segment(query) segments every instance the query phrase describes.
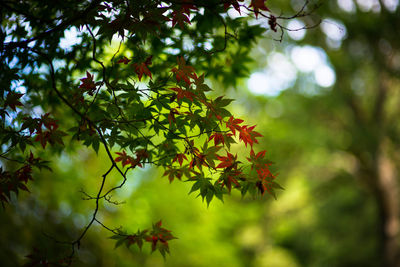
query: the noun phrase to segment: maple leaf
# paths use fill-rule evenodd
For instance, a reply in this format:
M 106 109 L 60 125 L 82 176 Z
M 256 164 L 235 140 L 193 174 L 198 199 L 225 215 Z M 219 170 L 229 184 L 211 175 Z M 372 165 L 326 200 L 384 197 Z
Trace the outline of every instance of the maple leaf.
M 210 140 L 214 139 L 214 145 L 216 146 L 220 143 L 224 144 L 225 140 L 224 142 L 224 135 L 221 133 L 215 132 L 217 133 L 215 133 L 209 137 L 209 141 L 212 141 Z
M 35 161 L 39 161 L 41 159 L 39 158 L 35 158 L 31 150 L 30 153 L 30 154 L 28 158 L 27 157 L 27 161 L 31 164 L 35 162 Z
M 236 162 L 237 158 L 237 154 L 236 156 L 233 156 L 231 153 L 227 152 L 227 156 L 225 157 L 219 156 L 217 155 L 218 160 L 222 161 L 221 162 L 216 168 L 230 168 L 235 167 L 237 166 Z
M 166 169 L 163 175 L 164 176 L 168 176 L 169 181 L 171 184 L 175 177 L 180 180 L 182 180 L 181 179 L 183 175 L 183 171 L 179 169 L 173 168 L 168 167 L 168 169 Z
M 52 144 L 57 143 L 63 144 L 62 137 L 66 135 L 64 132 L 57 130 L 58 127 L 57 122 L 55 119 L 49 117 L 51 114 L 47 113 L 38 118 L 25 117 L 24 119 L 25 121 L 20 129 L 28 128 L 31 136 L 35 131 L 36 133 L 34 141 L 39 141 L 44 149 L 48 141 Z M 49 131 L 43 131 L 42 128 L 43 124 Z
M 19 181 L 22 181 L 26 183 L 30 180 L 33 180 L 32 175 L 32 167 L 29 165 L 25 165 L 16 171 L 16 176 Z
M 216 146 L 221 143 L 224 145 L 225 145 L 225 142 L 228 148 L 230 147 L 230 143 L 232 143 L 234 142 L 232 138 L 230 138 L 234 135 L 230 133 L 222 133 L 216 132 L 209 137 L 209 141 L 211 141 L 213 138 L 214 140 L 214 145 Z
M 264 195 L 265 192 L 267 192 L 275 198 L 276 198 L 275 194 L 274 189 L 284 189 L 278 183 L 274 182 L 275 176 L 271 174 L 270 174 L 265 178 L 261 179 L 260 181 L 256 182 L 256 186 L 262 195 Z
M 173 27 L 177 24 L 179 25 L 181 29 L 183 29 L 185 25 L 185 23 L 191 24 L 190 17 L 191 10 L 198 10 L 198 8 L 194 5 L 193 5 L 191 0 L 184 0 L 179 9 L 176 9 L 171 13 L 172 17 L 171 22 L 172 20 L 172 27 Z
M 173 162 L 174 162 L 178 161 L 180 165 L 181 166 L 182 166 L 183 160 L 183 159 L 187 160 L 187 158 L 185 154 L 181 153 L 180 154 L 176 154 L 176 155 L 173 160 Z
M 260 13 L 260 9 L 264 11 L 270 11 L 270 9 L 269 8 L 265 6 L 265 0 L 251 0 L 251 3 L 249 7 L 253 7 L 256 18 L 257 18 L 258 14 Z
M 143 166 L 141 162 L 140 163 L 141 159 L 139 158 L 137 158 L 133 159 L 133 157 L 130 163 L 132 168 L 136 167 L 137 166 L 141 167 L 142 169 L 143 167 Z
M 196 155 L 200 155 L 200 152 L 198 148 L 196 146 L 195 148 L 194 141 L 195 140 L 190 140 L 186 143 L 188 144 L 187 148 L 192 154 Z
M 177 93 L 177 99 L 180 100 L 184 98 L 186 98 L 192 101 L 193 101 L 193 96 L 194 98 L 195 94 L 191 92 L 180 87 L 172 87 L 174 88 L 169 88 Z
M 267 192 L 275 198 L 276 198 L 275 192 L 274 189 L 283 189 L 279 184 L 274 181 L 277 175 L 278 174 L 273 174 L 270 169 L 270 167 L 272 163 L 270 162 L 266 162 L 268 163 L 260 163 L 254 164 L 251 168 L 255 167 L 257 174 L 258 180 L 255 184 L 256 187 L 261 194 L 262 196 L 266 192 Z M 264 154 L 264 151 L 262 151 L 257 154 L 258 156 L 258 160 L 262 158 Z M 257 157 L 253 152 L 253 158 Z
M 83 83 L 78 87 L 84 89 L 86 90 L 84 91 L 88 91 L 90 95 L 92 95 L 94 90 L 96 89 L 96 85 L 94 81 L 93 82 L 94 75 L 91 75 L 87 70 L 86 72 L 86 76 L 85 78 L 81 78 L 80 81 Z
M 269 167 L 271 164 L 272 163 L 267 163 L 265 164 L 260 164 L 258 165 L 256 170 L 258 174 L 258 176 L 260 180 L 264 180 L 270 178 L 274 179 L 275 177 L 270 170 Z
M 42 115 L 40 120 L 40 124 L 43 124 L 47 129 L 52 130 L 56 130 L 58 127 L 57 122 L 58 121 L 50 117 L 50 113 L 45 113 L 47 114 Z
M 170 125 L 176 121 L 175 119 L 175 115 L 177 114 L 181 114 L 174 108 L 173 107 L 170 111 L 170 113 L 168 115 L 168 120 Z
M 122 63 L 126 65 L 127 64 L 131 61 L 131 60 L 124 56 L 124 57 L 117 61 L 117 64 L 121 64 Z
M 12 92 L 9 92 L 5 100 L 5 107 L 9 106 L 12 110 L 16 111 L 16 107 L 19 106 L 23 106 L 23 105 L 19 100 L 24 94 Z
M 167 10 L 169 8 L 164 7 L 160 7 L 158 8 L 144 11 L 143 15 L 143 19 L 142 19 L 139 25 L 141 27 L 145 26 L 143 30 L 150 31 L 156 34 L 155 29 L 161 29 L 161 24 L 159 23 L 170 19 L 163 15 Z
M 231 191 L 232 185 L 236 185 L 234 186 L 240 188 L 240 185 L 238 179 L 240 179 L 242 174 L 243 173 L 239 170 L 228 170 L 230 171 L 226 172 L 220 177 L 219 182 L 220 182 L 222 187 L 226 186 L 228 190 L 229 194 Z
M 145 159 L 149 157 L 149 155 L 146 149 L 138 149 L 135 153 L 137 158 L 140 160 Z
M 132 157 L 126 154 L 125 150 L 124 149 L 122 153 L 118 152 L 115 153 L 120 156 L 116 158 L 115 157 L 115 162 L 119 162 L 121 161 L 122 163 L 123 168 L 125 165 L 132 164 L 133 160 L 134 161 Z
M 205 159 L 208 167 L 215 168 L 215 164 L 214 161 L 217 160 L 217 156 L 219 155 L 215 154 L 223 147 L 219 146 L 212 146 L 208 148 L 207 149 L 208 143 L 207 141 L 206 141 L 203 147 L 203 154 L 205 155 Z
M 168 242 L 169 240 L 176 239 L 171 233 L 171 231 L 161 227 L 162 224 L 161 219 L 160 221 L 153 225 L 153 229 L 149 235 L 145 238 L 146 241 L 151 243 L 151 248 L 153 253 L 157 248 L 163 256 L 165 256 L 165 252 L 169 253 L 169 249 Z
M 244 121 L 240 119 L 234 119 L 233 116 L 231 116 L 228 121 L 227 123 L 226 121 L 226 127 L 227 127 L 231 130 L 234 135 L 236 134 L 236 130 L 240 130 L 241 128 L 242 127 L 238 125 Z
M 184 13 L 188 15 L 188 16 L 190 15 L 190 11 L 191 9 L 194 10 L 198 10 L 198 8 L 194 5 L 192 0 L 183 0 L 182 3 L 183 14 Z
M 242 2 L 245 0 L 226 0 L 228 1 L 224 1 L 224 9 L 226 10 L 232 5 L 235 9 L 236 10 L 241 14 L 240 7 L 239 3 L 237 2 Z
M 120 235 L 116 235 L 110 238 L 122 240 L 120 242 L 120 243 L 117 242 L 116 246 L 120 246 L 118 245 L 122 243 L 122 241 L 127 241 L 126 245 L 127 245 L 128 249 L 131 245 L 136 244 L 140 248 L 138 249 L 142 249 L 143 244 L 143 240 L 147 237 L 147 234 L 148 230 L 144 230 L 142 231 L 138 230 L 136 234 L 126 236 L 125 239 L 125 240 L 120 238 Z
M 243 141 L 247 148 L 247 144 L 250 144 L 250 146 L 253 146 L 253 143 L 258 143 L 258 141 L 256 139 L 256 137 L 261 137 L 263 136 L 259 133 L 252 130 L 256 127 L 255 126 L 249 127 L 246 125 L 244 126 L 242 126 L 239 130 L 239 139 Z
M 255 153 L 253 149 L 251 149 L 250 154 L 250 158 L 248 158 L 246 159 L 250 162 L 256 162 L 264 158 L 266 153 L 266 150 L 261 151 L 257 153 L 257 156 Z
M 182 8 L 183 9 L 173 11 L 171 15 L 172 15 L 172 20 L 171 18 L 172 23 L 172 27 L 174 27 L 177 23 L 183 30 L 185 23 L 191 24 L 189 17 L 185 14 L 185 10 Z
M 144 62 L 138 63 L 133 63 L 134 69 L 135 67 L 135 71 L 137 74 L 140 82 L 143 75 L 144 74 L 152 79 L 152 75 L 149 69 L 148 70 L 148 66 L 152 64 L 152 56 L 149 56 Z
M 149 156 L 146 149 L 140 149 L 135 152 L 136 156 L 136 158 L 130 157 L 130 162 L 126 164 L 130 164 L 132 168 L 138 166 L 142 168 L 143 166 L 141 162 L 144 159 L 148 158 Z
M 189 86 L 191 83 L 190 79 L 188 78 L 197 79 L 197 76 L 193 67 L 191 66 L 186 65 L 186 63 L 183 57 L 179 57 L 181 58 L 177 58 L 178 66 L 178 68 L 174 68 L 170 70 L 175 74 L 175 75 L 177 82 L 180 82 L 182 80 Z
M 191 170 L 195 166 L 200 170 L 202 169 L 202 165 L 203 166 L 209 167 L 208 166 L 206 163 L 206 155 L 198 153 L 193 157 L 191 163 L 190 161 L 189 167 Z
M 63 140 L 62 142 L 62 137 L 68 135 L 63 132 L 58 130 L 56 130 L 52 129 L 47 131 L 42 131 L 41 129 L 38 131 L 37 132 L 34 140 L 36 141 L 40 141 L 41 144 L 43 148 L 45 148 L 48 142 L 49 143 L 52 145 L 53 145 L 56 143 L 60 143 L 58 144 L 64 145 Z
M 143 240 L 139 238 L 138 239 L 137 235 L 128 235 L 126 238 L 126 239 L 128 242 L 127 241 L 127 246 L 128 248 L 133 244 L 137 243 L 140 249 L 142 247 L 142 243 L 141 245 L 138 244 L 140 244 L 139 242 Z

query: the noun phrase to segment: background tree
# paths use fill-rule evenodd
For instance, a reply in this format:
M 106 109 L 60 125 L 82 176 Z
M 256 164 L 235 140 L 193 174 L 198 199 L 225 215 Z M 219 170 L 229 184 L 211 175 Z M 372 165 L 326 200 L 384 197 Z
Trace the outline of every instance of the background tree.
M 157 220 L 150 229 L 127 232 L 120 228 L 112 228 L 99 219 L 102 205 L 117 205 L 121 203 L 111 195 L 125 185 L 129 171 L 148 164 L 164 167 L 169 181 L 185 177 L 192 185 L 190 192 L 197 192 L 208 203 L 215 197 L 222 198 L 234 188 L 245 194 L 268 193 L 274 195 L 274 189 L 279 188 L 264 149 L 256 152 L 253 147 L 261 136 L 252 126 L 233 116 L 225 107 L 233 100 L 222 97 L 212 98 L 205 94 L 211 90 L 204 81 L 205 76 L 214 77 L 227 86 L 236 84 L 237 80 L 247 74 L 245 65 L 252 44 L 259 35 L 266 30 L 259 25 L 250 25 L 245 18 L 231 18 L 225 14 L 231 6 L 239 12 L 266 19 L 272 32 L 286 29 L 278 22 L 309 14 L 314 7 L 308 8 L 308 1 L 292 17 L 274 16 L 262 0 L 243 3 L 239 1 L 184 1 L 180 2 L 134 1 L 69 1 L 46 3 L 39 1 L 6 2 L 2 3 L 1 53 L 2 139 L 1 201 L 4 208 L 12 199 L 12 192 L 29 191 L 34 169 L 49 169 L 49 155 L 67 152 L 79 143 L 93 148 L 96 153 L 105 153 L 109 160 L 109 168 L 100 175 L 96 190 L 82 190 L 83 198 L 94 202 L 94 209 L 82 230 L 70 241 L 62 241 L 52 235 L 46 235 L 60 246 L 70 246 L 72 252 L 61 257 L 52 255 L 59 249 L 54 246 L 51 253 L 35 249 L 28 257 L 32 264 L 70 264 L 76 250 L 92 225 L 96 223 L 112 233 L 117 245 L 142 247 L 143 243 L 149 243 L 152 251 L 159 250 L 163 256 L 169 252 L 168 241 L 176 237 Z M 240 158 L 230 152 L 231 145 L 241 140 L 248 149 L 247 156 Z M 75 33 L 74 44 L 66 46 L 62 43 L 63 35 Z M 119 152 L 112 152 L 114 146 Z
M 337 82 L 334 88 L 328 92 L 324 98 L 324 102 L 332 105 L 315 105 L 318 109 L 317 113 L 326 118 L 320 121 L 329 129 L 351 136 L 348 140 L 337 146 L 337 150 L 344 151 L 346 156 L 354 159 L 355 166 L 350 173 L 367 189 L 375 203 L 377 211 L 377 218 L 376 227 L 370 230 L 377 234 L 379 251 L 382 266 L 396 266 L 400 265 L 399 250 L 399 181 L 398 172 L 399 168 L 397 151 L 399 131 L 398 117 L 399 112 L 397 103 L 398 95 L 399 59 L 399 41 L 396 37 L 398 32 L 399 14 L 398 4 L 388 1 L 374 1 L 369 4 L 350 1 L 339 1 L 330 3 L 320 10 L 323 17 L 332 19 L 325 22 L 325 34 L 312 33 L 304 40 L 321 47 L 325 50 L 336 72 Z M 326 28 L 331 27 L 330 23 L 336 24 L 343 35 L 342 39 L 329 35 Z
M 297 185 L 298 202 L 293 202 L 294 207 L 285 209 L 278 213 L 283 218 L 270 221 L 268 233 L 274 236 L 278 246 L 290 251 L 302 266 L 399 266 L 399 257 L 398 158 L 398 97 L 399 51 L 397 39 L 399 10 L 397 1 L 330 1 L 323 4 L 318 12 L 324 19 L 317 30 L 284 39 L 287 45 L 273 52 L 290 63 L 289 67 L 299 66 L 298 58 L 305 58 L 312 63 L 316 57 L 325 62 L 322 67 L 300 66 L 290 88 L 276 96 L 267 98 L 248 96 L 259 104 L 245 106 L 252 112 L 265 116 L 264 110 L 275 120 L 267 120 L 261 131 L 270 142 L 272 151 L 280 151 L 274 157 L 284 171 L 280 176 L 289 179 L 282 184 L 288 189 Z M 336 78 L 329 82 L 333 76 L 323 76 L 325 80 L 319 82 L 318 71 L 327 66 L 334 70 Z M 271 50 L 271 44 L 263 42 L 263 54 L 258 52 L 257 58 Z M 285 193 L 280 198 L 282 202 L 296 196 Z M 267 69 L 272 70 L 274 55 L 270 55 Z M 254 68 L 265 68 L 265 63 L 254 64 Z M 296 22 L 300 24 L 308 23 L 310 18 Z M 274 149 L 274 144 L 279 144 L 279 149 Z M 304 50 L 314 52 L 303 54 Z

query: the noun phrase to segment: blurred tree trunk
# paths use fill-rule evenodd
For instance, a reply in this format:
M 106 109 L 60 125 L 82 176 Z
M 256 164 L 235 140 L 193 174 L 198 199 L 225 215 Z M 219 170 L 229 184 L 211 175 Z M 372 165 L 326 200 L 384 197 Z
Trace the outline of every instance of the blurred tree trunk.
M 400 208 L 399 201 L 399 187 L 398 176 L 395 164 L 388 156 L 385 150 L 385 145 L 382 145 L 377 164 L 378 178 L 378 187 L 376 191 L 377 206 L 379 210 L 379 227 L 381 247 L 385 266 L 395 267 L 400 266 L 400 262 L 399 253 L 400 249 L 399 242 Z
M 379 217 L 377 221 L 379 247 L 381 258 L 382 266 L 393 267 L 400 267 L 400 261 L 400 204 L 398 168 L 400 164 L 392 154 L 390 150 L 394 146 L 390 142 L 387 133 L 387 122 L 384 108 L 389 88 L 386 84 L 386 76 L 381 73 L 374 104 L 370 112 L 360 107 L 353 94 L 348 102 L 350 108 L 353 112 L 354 124 L 354 131 L 359 133 L 363 132 L 367 137 L 363 146 L 366 150 L 351 151 L 358 159 L 361 165 L 359 176 L 361 181 L 368 187 L 374 196 Z

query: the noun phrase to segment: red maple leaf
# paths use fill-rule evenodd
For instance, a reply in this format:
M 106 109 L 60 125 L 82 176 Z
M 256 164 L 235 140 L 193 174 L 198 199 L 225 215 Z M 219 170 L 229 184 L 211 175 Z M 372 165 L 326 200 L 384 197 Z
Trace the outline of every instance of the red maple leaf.
M 206 155 L 200 153 L 196 153 L 196 154 L 193 158 L 189 165 L 190 170 L 196 166 L 200 171 L 203 165 L 204 166 L 208 167 L 207 163 L 206 162 Z
M 174 68 L 170 70 L 175 74 L 175 75 L 177 82 L 180 82 L 182 80 L 189 86 L 191 83 L 190 78 L 195 79 L 197 79 L 197 76 L 193 67 L 191 66 L 186 65 L 185 61 L 183 57 L 181 57 L 177 59 L 178 64 L 178 68 Z
M 50 113 L 45 113 L 47 114 L 42 115 L 40 121 L 40 125 L 43 124 L 47 129 L 52 130 L 56 130 L 58 127 L 57 122 L 58 121 L 50 117 Z
M 174 27 L 177 23 L 183 30 L 185 23 L 191 24 L 189 17 L 185 14 L 185 10 L 182 8 L 183 9 L 173 11 L 171 15 L 172 15 L 172 20 L 171 18 L 172 23 L 172 27 Z
M 220 178 L 219 182 L 220 182 L 222 187 L 226 186 L 228 190 L 228 192 L 231 192 L 232 185 L 233 183 L 236 187 L 240 187 L 239 181 L 238 180 L 241 176 L 242 172 L 239 170 L 228 170 L 230 171 L 226 173 Z
M 132 157 L 126 154 L 125 149 L 122 153 L 118 152 L 115 153 L 120 156 L 116 158 L 115 157 L 115 162 L 119 162 L 121 161 L 122 163 L 123 168 L 125 165 L 132 164 L 133 160 L 134 161 Z
M 241 128 L 242 127 L 238 125 L 244 121 L 240 119 L 234 119 L 233 116 L 231 116 L 228 121 L 227 123 L 226 121 L 226 127 L 227 127 L 231 130 L 234 135 L 235 135 L 236 131 L 236 130 L 240 130 Z
M 45 148 L 48 140 L 49 138 L 48 131 L 44 132 L 42 132 L 41 130 L 37 132 L 35 137 L 34 141 L 38 142 L 38 140 L 41 144 L 43 148 Z
M 131 61 L 131 60 L 124 56 L 124 57 L 117 61 L 117 64 L 121 64 L 122 63 L 126 65 L 127 64 Z
M 178 161 L 181 167 L 184 159 L 187 160 L 187 158 L 185 154 L 181 153 L 180 154 L 176 154 L 176 155 L 173 160 L 173 162 L 174 162 Z
M 217 133 L 218 132 L 214 133 L 214 134 L 210 136 L 209 140 L 210 142 L 213 138 L 214 140 L 214 145 L 216 146 L 220 143 L 224 144 L 224 137 L 222 133 Z
M 143 166 L 140 161 L 142 160 L 139 158 L 132 158 L 130 162 L 132 168 L 136 167 L 137 166 L 141 167 L 142 168 Z
M 169 169 L 166 169 L 163 175 L 163 176 L 167 176 L 171 184 L 175 177 L 181 180 L 183 173 L 182 169 L 179 169 L 167 167 Z
M 260 167 L 256 170 L 260 179 L 263 180 L 268 178 L 268 177 L 272 178 L 276 178 L 275 177 L 270 170 L 269 167 L 270 164 L 264 164 L 264 166 L 262 167 Z
M 40 160 L 40 158 L 35 158 L 31 150 L 30 153 L 30 154 L 28 158 L 27 159 L 28 163 L 32 164 L 33 163 L 38 160 Z
M 34 119 L 36 122 L 35 129 L 29 129 L 31 134 L 35 131 L 36 131 L 35 141 L 40 141 L 41 144 L 44 149 L 49 142 L 52 145 L 56 143 L 63 145 L 62 137 L 66 135 L 65 133 L 59 130 L 57 130 L 58 128 L 57 122 L 54 118 L 50 118 L 50 113 L 45 113 L 47 114 L 42 115 L 40 119 Z M 48 130 L 43 131 L 42 128 L 43 124 Z
M 149 69 L 148 70 L 148 66 L 152 64 L 152 56 L 149 56 L 144 62 L 138 63 L 133 63 L 134 69 L 135 67 L 135 71 L 137 74 L 140 82 L 143 75 L 144 74 L 152 79 L 152 75 Z
M 176 96 L 178 100 L 185 98 L 189 99 L 189 100 L 193 101 L 193 96 L 194 98 L 195 94 L 191 92 L 180 87 L 169 88 L 177 93 L 177 96 Z
M 253 7 L 256 18 L 257 18 L 258 14 L 260 13 L 260 9 L 264 11 L 270 11 L 270 9 L 269 8 L 265 6 L 265 0 L 251 0 L 251 3 L 249 7 Z
M 240 13 L 241 13 L 240 10 L 240 6 L 238 2 L 242 2 L 245 0 L 226 0 L 228 1 L 224 1 L 224 7 L 226 11 L 231 5 L 236 9 L 234 10 L 236 10 Z
M 153 251 L 155 251 L 157 247 L 160 251 L 169 252 L 168 243 L 169 240 L 176 239 L 171 233 L 171 231 L 161 227 L 162 223 L 160 219 L 160 221 L 153 225 L 153 229 L 150 234 L 144 239 L 148 242 L 151 242 L 152 250 Z
M 140 249 L 142 246 L 142 242 L 143 242 L 140 236 L 138 236 L 135 234 L 133 235 L 128 235 L 126 238 L 127 242 L 127 246 L 128 248 L 132 245 L 136 243 L 136 245 L 137 243 Z
M 182 4 L 179 9 L 176 9 L 171 13 L 172 17 L 171 22 L 172 20 L 172 27 L 173 27 L 177 24 L 183 29 L 185 25 L 185 23 L 191 24 L 190 19 L 190 14 L 191 10 L 199 10 L 196 6 L 192 4 L 192 1 L 188 0 L 184 0 Z
M 258 169 L 257 168 L 257 172 L 260 180 L 256 184 L 257 187 L 263 196 L 266 190 L 270 194 L 274 195 L 273 191 L 273 187 L 279 188 L 281 189 L 283 188 L 273 181 L 276 177 L 277 176 L 273 175 L 269 168 L 269 164 L 266 164 Z
M 232 134 L 230 133 L 224 134 L 226 133 L 221 133 L 215 132 L 214 134 L 210 136 L 209 140 L 210 142 L 213 138 L 214 140 L 214 145 L 216 146 L 221 143 L 224 145 L 225 143 L 225 138 L 227 138 L 228 136 L 228 138 L 232 136 Z
M 216 168 L 230 168 L 235 167 L 237 166 L 236 162 L 237 158 L 237 154 L 236 156 L 233 156 L 231 153 L 227 152 L 227 156 L 226 157 L 220 156 L 217 155 L 218 160 L 222 161 L 221 162 Z
M 168 120 L 170 125 L 176 121 L 175 119 L 175 115 L 178 114 L 180 114 L 179 111 L 178 111 L 174 108 L 173 107 L 170 111 L 170 113 L 168 115 Z
M 183 13 L 187 14 L 189 17 L 190 13 L 190 9 L 194 10 L 198 10 L 198 8 L 194 5 L 192 0 L 183 0 L 182 3 L 183 1 L 182 5 Z
M 131 161 L 131 165 L 133 168 L 137 166 L 141 167 L 142 168 L 143 166 L 141 162 L 144 160 L 142 159 L 146 159 L 150 156 L 149 155 L 146 149 L 139 149 L 134 153 L 136 154 L 136 158 Z
M 145 159 L 149 157 L 148 153 L 146 149 L 138 149 L 135 153 L 137 158 L 140 160 Z
M 94 75 L 92 75 L 87 71 L 86 70 L 86 75 L 88 75 L 84 78 L 82 78 L 79 80 L 83 82 L 82 83 L 79 87 L 85 89 L 87 91 L 92 92 L 96 89 L 96 85 L 94 81 L 93 82 Z
M 250 146 L 253 146 L 253 143 L 258 143 L 258 141 L 256 139 L 256 137 L 261 137 L 263 136 L 259 133 L 252 130 L 256 127 L 255 126 L 249 127 L 246 125 L 244 126 L 242 126 L 239 130 L 239 139 L 243 141 L 247 148 L 247 144 L 250 144 Z
M 16 176 L 19 181 L 22 181 L 26 183 L 29 181 L 27 180 L 33 180 L 32 175 L 32 167 L 29 165 L 24 165 L 24 166 L 17 170 L 16 172 Z M 27 191 L 26 189 L 25 191 Z
M 58 126 L 59 125 L 51 126 L 45 126 L 50 130 L 44 131 L 43 132 L 41 128 L 37 128 L 36 131 L 35 141 L 40 141 L 41 144 L 44 149 L 49 142 L 52 146 L 56 143 L 60 143 L 58 144 L 64 145 L 62 138 L 62 137 L 67 135 L 65 133 L 59 130 L 57 130 Z

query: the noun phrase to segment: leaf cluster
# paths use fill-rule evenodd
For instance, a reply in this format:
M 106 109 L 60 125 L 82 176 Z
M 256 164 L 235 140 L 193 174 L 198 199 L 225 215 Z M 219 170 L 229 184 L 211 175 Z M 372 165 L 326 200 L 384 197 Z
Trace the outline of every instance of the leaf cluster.
M 34 156 L 39 153 L 50 158 L 52 153 L 64 151 L 79 144 L 92 148 L 97 154 L 102 148 L 109 158 L 110 166 L 103 174 L 98 192 L 93 196 L 87 194 L 87 199 L 95 201 L 95 208 L 89 222 L 78 237 L 67 244 L 72 245 L 71 258 L 88 230 L 95 222 L 115 233 L 97 219 L 101 202 L 106 201 L 112 204 L 111 193 L 125 185 L 128 171 L 147 165 L 163 167 L 169 181 L 185 179 L 193 184 L 191 192 L 197 192 L 209 204 L 214 196 L 221 199 L 235 187 L 244 194 L 268 193 L 273 195 L 277 185 L 264 151 L 255 154 L 253 148 L 261 134 L 230 113 L 227 107 L 233 100 L 221 96 L 216 98 L 210 97 L 206 77 L 216 78 L 229 87 L 248 74 L 246 64 L 250 61 L 249 52 L 256 39 L 269 29 L 249 24 L 249 17 L 269 19 L 273 16 L 264 1 L 217 0 L 205 1 L 192 0 L 172 1 L 136 1 L 106 0 L 79 1 L 75 0 L 42 2 L 38 0 L 27 1 L 3 1 L 0 13 L 2 19 L 0 31 L 1 46 L 0 83 L 1 150 L 0 159 L 5 162 L 15 162 L 19 168 L 7 163 L 1 171 L 0 199 L 3 205 L 10 199 L 10 192 L 27 191 L 26 183 L 30 180 L 32 167 L 47 167 L 47 161 Z M 161 226 L 161 221 L 154 225 L 151 231 L 139 231 L 134 235 L 116 234 L 117 244 L 137 244 L 140 248 L 143 242 L 151 243 L 152 251 L 157 250 L 164 256 L 169 250 L 167 241 L 175 238 Z M 231 145 L 242 142 L 251 148 L 247 165 L 230 152 Z M 108 175 L 114 170 L 120 174 L 121 180 L 108 189 L 106 185 Z M 233 7 L 240 15 L 246 13 L 247 17 L 231 18 L 226 12 Z M 77 34 L 69 41 L 67 34 Z M 276 30 L 276 24 L 270 24 L 272 30 Z M 65 40 L 73 43 L 66 47 Z

